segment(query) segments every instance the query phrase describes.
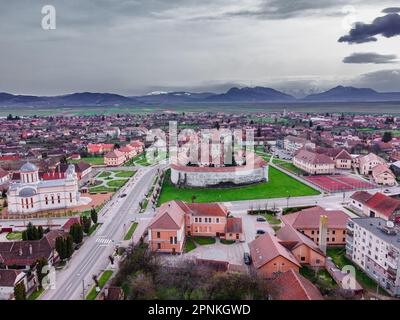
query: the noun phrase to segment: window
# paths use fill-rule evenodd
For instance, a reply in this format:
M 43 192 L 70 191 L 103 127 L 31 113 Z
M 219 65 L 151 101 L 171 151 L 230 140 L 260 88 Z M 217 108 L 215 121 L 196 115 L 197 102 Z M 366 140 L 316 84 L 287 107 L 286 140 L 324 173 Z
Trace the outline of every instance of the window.
M 32 209 L 34 205 L 33 202 L 33 198 L 30 198 L 31 203 L 31 207 Z
M 301 261 L 305 261 L 305 257 L 302 256 L 301 259 Z
M 335 238 L 332 238 L 332 242 L 335 242 Z
M 314 235 L 315 231 L 313 230 L 312 229 L 311 234 Z
M 335 234 L 336 232 L 336 230 L 332 230 L 332 234 Z
M 59 204 L 61 201 L 60 195 L 57 195 L 57 200 Z
M 68 194 L 70 195 L 70 201 L 72 204 L 72 193 Z
M 198 218 L 195 218 L 195 222 L 197 223 L 198 222 Z
M 46 195 L 45 200 L 45 204 L 48 205 L 48 197 Z
M 219 223 L 220 219 L 219 221 L 219 218 L 216 218 L 216 223 Z
M 157 238 L 160 238 L 160 232 L 157 232 Z
M 54 204 L 54 196 L 52 194 L 51 199 L 51 203 Z
M 159 243 L 157 243 L 157 247 L 159 251 L 161 248 L 161 244 Z
M 199 222 L 201 223 L 202 222 L 202 218 L 199 218 Z

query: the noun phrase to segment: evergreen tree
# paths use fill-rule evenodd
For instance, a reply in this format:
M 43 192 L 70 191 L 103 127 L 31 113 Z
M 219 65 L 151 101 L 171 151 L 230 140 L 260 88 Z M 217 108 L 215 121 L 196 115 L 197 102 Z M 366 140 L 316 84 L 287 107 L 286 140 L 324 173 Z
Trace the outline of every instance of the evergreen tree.
M 61 236 L 60 236 L 56 238 L 55 247 L 58 254 L 61 260 L 63 260 L 67 258 L 66 255 L 66 248 L 64 238 Z
M 73 240 L 71 236 L 69 234 L 64 240 L 65 244 L 66 254 L 66 258 L 69 259 L 72 255 L 74 250 L 73 247 Z
M 15 300 L 26 300 L 26 291 L 25 286 L 23 282 L 19 282 L 14 288 L 14 294 Z
M 38 230 L 38 239 L 36 240 L 39 240 L 43 238 L 44 232 L 43 227 L 41 226 L 39 226 L 37 230 Z
M 28 239 L 27 231 L 25 229 L 22 233 L 22 239 L 23 241 L 27 241 Z
M 386 143 L 391 141 L 392 139 L 392 132 L 388 131 L 386 132 L 384 132 L 382 139 L 382 141 Z
M 98 216 L 97 212 L 95 208 L 92 208 L 91 213 L 91 219 L 94 224 L 96 224 L 98 220 Z
M 42 282 L 44 278 L 48 273 L 49 272 L 44 273 L 43 270 L 44 267 L 48 265 L 48 262 L 46 258 L 41 258 L 37 260 L 36 265 L 36 271 L 39 284 L 39 288 L 42 288 Z
M 91 225 L 91 219 L 85 216 L 82 216 L 81 219 L 81 224 L 83 227 L 83 231 L 87 234 L 89 233 Z
M 70 228 L 69 234 L 70 234 L 72 238 L 74 243 L 77 244 L 81 243 L 83 239 L 83 229 L 81 224 L 77 223 L 74 223 Z

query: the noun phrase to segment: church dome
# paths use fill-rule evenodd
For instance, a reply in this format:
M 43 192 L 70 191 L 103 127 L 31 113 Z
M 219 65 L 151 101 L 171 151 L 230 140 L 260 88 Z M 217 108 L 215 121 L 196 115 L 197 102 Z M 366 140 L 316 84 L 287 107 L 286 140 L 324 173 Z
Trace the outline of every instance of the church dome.
M 33 188 L 28 187 L 21 189 L 19 192 L 19 196 L 24 197 L 29 197 L 33 196 L 37 194 L 36 190 Z
M 20 169 L 21 172 L 31 172 L 38 171 L 38 168 L 33 164 L 29 162 L 25 163 Z

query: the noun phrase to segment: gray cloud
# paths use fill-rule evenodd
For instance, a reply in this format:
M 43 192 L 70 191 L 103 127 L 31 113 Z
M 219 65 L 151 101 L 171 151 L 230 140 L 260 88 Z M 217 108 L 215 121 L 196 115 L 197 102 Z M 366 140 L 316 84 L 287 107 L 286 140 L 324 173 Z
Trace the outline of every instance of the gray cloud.
M 385 9 L 381 11 L 384 13 L 399 13 L 400 11 L 400 7 L 391 7 L 387 8 L 385 8 Z
M 366 64 L 370 63 L 375 64 L 381 64 L 396 63 L 397 61 L 397 56 L 395 55 L 384 55 L 376 53 L 372 53 L 371 52 L 367 53 L 354 53 L 349 56 L 345 57 L 343 60 L 344 63 L 353 64 Z
M 400 69 L 390 69 L 388 70 L 381 70 L 373 72 L 366 73 L 361 75 L 350 81 L 350 84 L 359 87 L 369 87 L 379 91 L 386 92 L 400 92 Z
M 378 39 L 374 36 L 380 35 L 389 38 L 400 35 L 400 15 L 393 13 L 385 16 L 376 18 L 371 24 L 367 24 L 362 22 L 357 22 L 354 27 L 350 30 L 349 34 L 341 37 L 338 41 L 341 42 L 347 42 L 350 44 L 358 43 L 357 44 L 369 42 L 374 42 Z

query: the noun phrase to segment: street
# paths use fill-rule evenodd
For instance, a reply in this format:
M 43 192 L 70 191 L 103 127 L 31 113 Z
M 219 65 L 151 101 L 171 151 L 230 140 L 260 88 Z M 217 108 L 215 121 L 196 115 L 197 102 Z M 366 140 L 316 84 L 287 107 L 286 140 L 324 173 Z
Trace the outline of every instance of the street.
M 140 216 L 137 214 L 139 204 L 152 185 L 153 179 L 159 166 L 140 168 L 135 176 L 131 178 L 127 184 L 115 194 L 113 198 L 99 213 L 99 222 L 102 224 L 97 231 L 94 236 L 88 237 L 85 242 L 79 250 L 75 252 L 68 264 L 61 271 L 57 271 L 55 287 L 57 288 L 48 290 L 39 298 L 43 300 L 76 300 L 84 298 L 82 293 L 85 289 L 85 295 L 93 283 L 92 276 L 97 275 L 106 268 L 109 263 L 108 256 L 113 253 L 117 244 L 121 242 L 131 223 L 136 218 Z M 121 198 L 118 196 L 123 193 L 127 193 L 127 197 Z

